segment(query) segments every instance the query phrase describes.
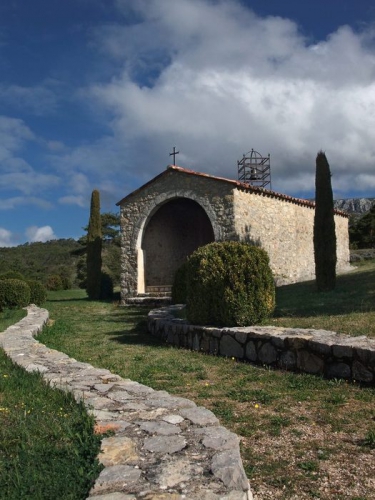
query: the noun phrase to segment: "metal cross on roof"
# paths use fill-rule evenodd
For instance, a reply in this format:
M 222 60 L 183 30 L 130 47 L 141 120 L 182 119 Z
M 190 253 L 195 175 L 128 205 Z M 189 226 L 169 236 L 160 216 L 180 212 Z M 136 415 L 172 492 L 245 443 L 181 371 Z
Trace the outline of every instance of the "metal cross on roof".
M 176 151 L 175 145 L 173 148 L 173 152 L 169 154 L 169 156 L 173 156 L 173 165 L 175 165 L 175 158 L 178 153 L 179 155 L 179 151 Z

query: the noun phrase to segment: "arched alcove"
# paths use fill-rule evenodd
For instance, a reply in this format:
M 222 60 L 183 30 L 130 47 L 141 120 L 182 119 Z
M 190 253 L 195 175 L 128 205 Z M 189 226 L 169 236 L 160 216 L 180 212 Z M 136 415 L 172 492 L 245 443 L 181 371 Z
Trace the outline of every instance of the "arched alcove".
M 144 230 L 142 241 L 142 246 L 145 292 L 150 287 L 171 286 L 173 281 L 174 273 L 193 251 L 202 246 L 215 240 L 214 232 L 210 220 L 205 211 L 197 202 L 186 198 L 175 198 L 161 205 L 150 218 Z

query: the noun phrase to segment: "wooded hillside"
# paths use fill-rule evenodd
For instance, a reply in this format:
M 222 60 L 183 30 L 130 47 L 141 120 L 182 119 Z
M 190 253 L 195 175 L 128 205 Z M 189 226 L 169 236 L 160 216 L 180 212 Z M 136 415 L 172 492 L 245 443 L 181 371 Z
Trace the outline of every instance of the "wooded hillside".
M 8 271 L 19 271 L 26 279 L 35 279 L 45 283 L 50 275 L 58 275 L 68 279 L 74 286 L 79 286 L 79 278 L 77 278 L 77 265 L 80 259 L 85 263 L 85 248 L 82 243 L 73 239 L 59 239 L 46 242 L 28 243 L 14 247 L 0 247 L 0 275 Z M 111 241 L 104 241 L 102 253 L 103 263 L 103 271 L 109 274 L 113 281 L 114 285 L 118 285 L 120 278 L 120 249 L 118 244 Z
M 43 243 L 39 242 L 33 243 L 28 243 L 14 247 L 0 248 L 0 274 L 10 271 L 18 271 L 28 279 L 34 279 L 45 282 L 48 276 L 53 275 L 58 275 L 66 277 L 74 284 L 76 276 L 76 269 L 78 257 L 74 252 L 78 252 L 82 247 L 75 239 L 59 239 L 50 241 Z

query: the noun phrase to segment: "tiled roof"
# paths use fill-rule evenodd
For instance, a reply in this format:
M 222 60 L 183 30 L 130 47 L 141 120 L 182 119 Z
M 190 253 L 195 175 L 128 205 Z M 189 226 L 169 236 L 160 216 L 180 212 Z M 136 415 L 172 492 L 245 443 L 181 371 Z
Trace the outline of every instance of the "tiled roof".
M 230 184 L 240 189 L 270 197 L 279 199 L 300 205 L 315 208 L 315 203 L 305 199 L 297 198 L 284 194 L 278 193 L 274 191 L 250 185 L 250 184 L 240 181 L 198 172 L 175 165 L 168 165 L 167 169 L 139 188 L 128 195 L 116 204 L 118 206 L 122 204 L 127 198 L 139 192 L 159 178 L 171 171 L 181 172 L 181 173 L 209 179 Z M 335 210 L 334 213 L 346 217 L 350 217 L 346 212 Z

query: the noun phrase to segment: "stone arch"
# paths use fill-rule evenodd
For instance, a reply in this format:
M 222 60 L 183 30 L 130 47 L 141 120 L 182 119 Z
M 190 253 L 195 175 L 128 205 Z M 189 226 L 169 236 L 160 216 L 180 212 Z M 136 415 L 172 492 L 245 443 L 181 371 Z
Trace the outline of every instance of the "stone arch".
M 220 239 L 220 228 L 216 221 L 216 214 L 208 204 L 197 200 L 193 193 L 184 192 L 169 194 L 165 193 L 155 198 L 147 216 L 143 218 L 136 242 L 138 277 L 137 290 L 139 294 L 147 291 L 147 287 L 171 286 L 175 271 L 194 250 L 200 246 Z

